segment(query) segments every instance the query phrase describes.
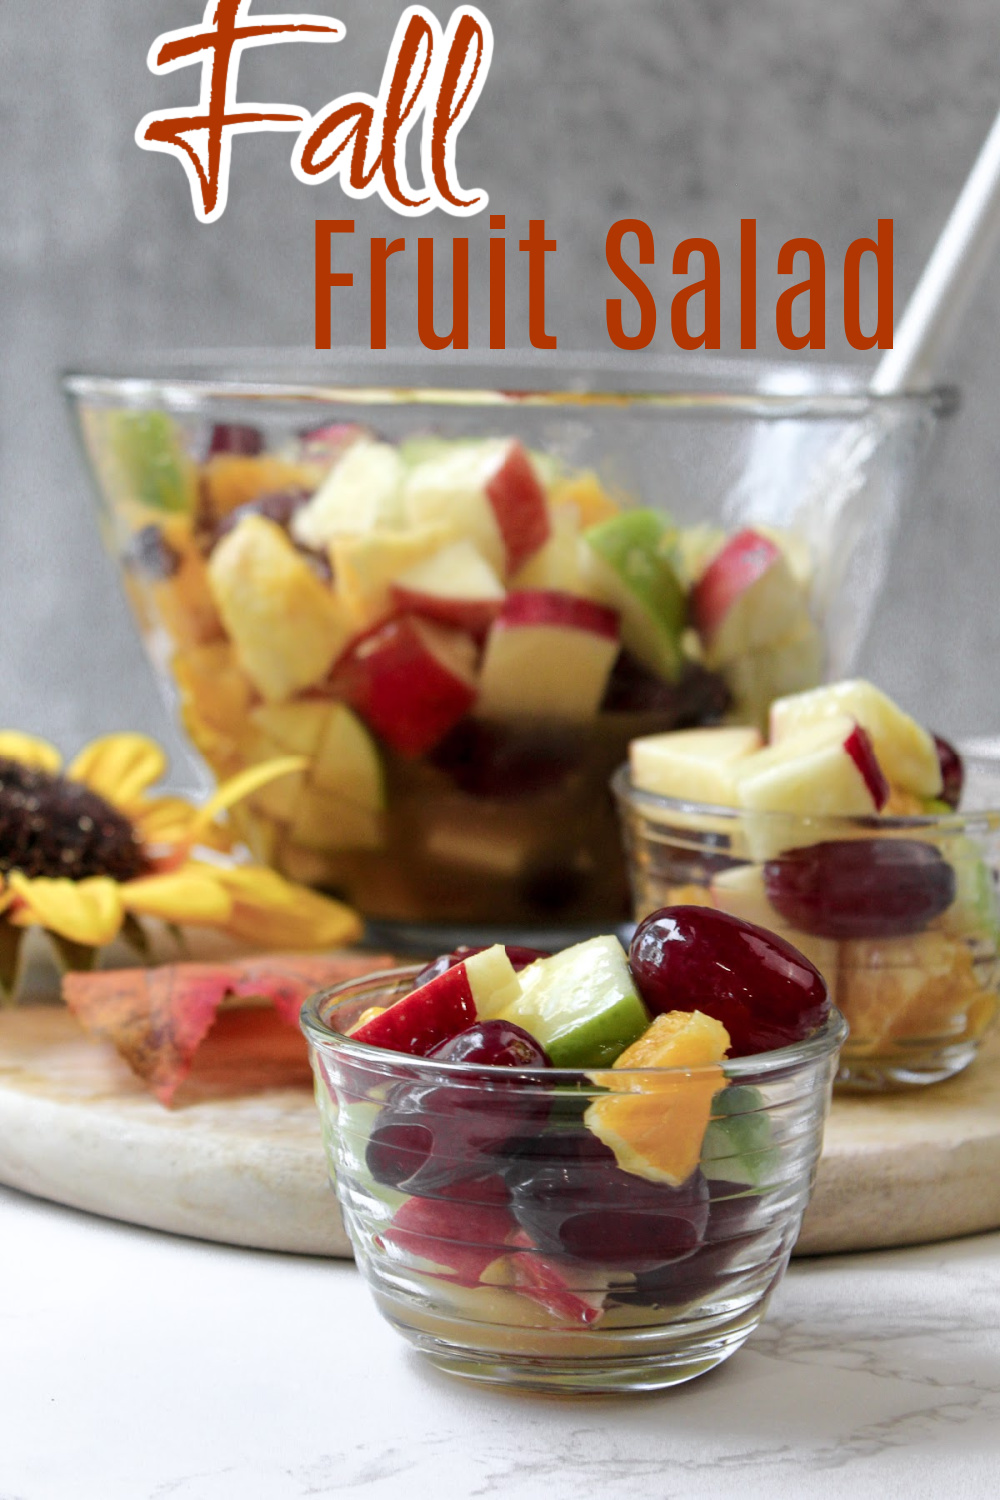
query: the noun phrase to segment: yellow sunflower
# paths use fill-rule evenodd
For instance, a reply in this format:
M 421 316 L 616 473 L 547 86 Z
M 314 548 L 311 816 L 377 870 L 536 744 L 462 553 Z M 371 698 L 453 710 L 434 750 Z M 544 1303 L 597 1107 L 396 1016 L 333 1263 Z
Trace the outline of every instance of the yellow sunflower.
M 122 933 L 140 947 L 145 941 L 140 919 L 148 916 L 173 924 L 209 926 L 270 947 L 301 949 L 334 947 L 356 940 L 362 931 L 358 915 L 341 903 L 288 881 L 270 869 L 211 856 L 231 848 L 232 835 L 218 820 L 221 813 L 274 778 L 302 768 L 304 758 L 292 755 L 257 765 L 226 781 L 200 809 L 179 796 L 148 794 L 167 768 L 164 752 L 151 738 L 131 733 L 109 735 L 91 743 L 64 769 L 59 752 L 47 742 L 16 731 L 0 731 L 0 994 L 15 990 L 20 940 L 26 927 L 45 928 L 64 965 L 88 968 L 98 949 Z

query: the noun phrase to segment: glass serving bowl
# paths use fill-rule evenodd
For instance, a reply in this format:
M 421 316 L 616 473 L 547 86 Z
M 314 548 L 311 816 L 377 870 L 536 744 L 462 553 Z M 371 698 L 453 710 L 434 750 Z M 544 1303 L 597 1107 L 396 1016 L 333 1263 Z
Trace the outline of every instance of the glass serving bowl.
M 667 1095 L 673 1107 L 688 1100 L 712 1101 L 698 1168 L 676 1189 L 621 1170 L 583 1121 L 588 1105 L 608 1096 L 600 1072 L 492 1067 L 403 1056 L 358 1043 L 345 1035 L 370 1005 L 388 1005 L 411 988 L 416 967 L 370 976 L 313 996 L 303 1008 L 327 1157 L 358 1266 L 387 1320 L 437 1366 L 480 1381 L 571 1392 L 653 1390 L 684 1382 L 724 1361 L 743 1344 L 764 1316 L 770 1294 L 784 1272 L 811 1191 L 844 1023 L 835 1009 L 820 1033 L 799 1045 L 710 1067 L 614 1072 L 617 1087 Z
M 962 811 L 937 815 L 834 818 L 716 808 L 640 791 L 632 785 L 627 764 L 613 778 L 629 863 L 636 920 L 665 905 L 706 903 L 775 931 L 797 946 L 820 970 L 850 1029 L 837 1076 L 838 1085 L 862 1092 L 917 1087 L 946 1079 L 968 1067 L 996 1016 L 1000 981 L 1000 902 L 1000 755 L 995 745 L 968 742 L 961 747 L 967 774 Z
M 311 360 L 233 352 L 116 375 L 74 374 L 64 380 L 99 497 L 100 521 L 150 653 L 190 741 L 217 779 L 277 754 L 303 753 L 307 768 L 261 789 L 237 814 L 254 854 L 294 878 L 346 897 L 370 919 L 372 940 L 400 950 L 438 951 L 464 939 L 546 934 L 544 946 L 606 928 L 627 915 L 627 883 L 607 781 L 634 735 L 731 716 L 760 719 L 771 697 L 844 673 L 863 634 L 883 577 L 894 528 L 919 453 L 951 392 L 873 399 L 854 372 L 749 363 L 543 358 L 444 363 L 351 355 Z M 496 597 L 468 613 L 399 591 L 398 579 L 435 549 L 472 541 L 497 573 L 499 597 L 528 589 L 588 596 L 616 613 L 625 644 L 619 656 L 578 621 L 570 631 L 549 626 L 495 669 L 487 692 L 483 637 Z M 680 634 L 695 578 L 722 541 L 749 528 L 763 528 L 779 551 L 782 581 L 754 620 L 746 649 L 713 666 L 693 629 Z M 517 443 L 545 500 L 552 545 L 531 552 L 541 533 L 523 532 L 525 485 L 486 490 L 439 477 L 446 443 Z M 343 459 L 358 430 L 381 441 L 379 463 L 340 491 L 335 540 L 302 542 L 301 507 Z M 669 518 L 618 551 L 629 582 L 598 580 L 582 533 L 631 505 Z M 663 665 L 660 635 L 648 642 L 649 608 L 672 617 L 677 658 Z M 660 581 L 665 559 L 677 582 L 653 606 L 635 601 L 651 568 Z M 430 588 L 481 588 L 458 575 L 452 551 Z M 570 687 L 596 672 L 587 702 Z M 566 643 L 585 641 L 586 668 Z

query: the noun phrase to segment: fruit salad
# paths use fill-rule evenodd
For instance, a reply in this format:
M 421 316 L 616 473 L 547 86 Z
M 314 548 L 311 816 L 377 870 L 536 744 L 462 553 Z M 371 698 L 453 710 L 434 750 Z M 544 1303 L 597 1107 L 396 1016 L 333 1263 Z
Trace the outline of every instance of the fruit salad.
M 870 1086 L 935 1081 L 968 1064 L 996 1011 L 998 927 L 996 822 L 987 815 L 963 811 L 963 762 L 953 747 L 924 728 L 870 683 L 857 679 L 779 698 L 771 705 L 768 744 L 755 728 L 719 727 L 639 737 L 630 747 L 630 777 L 619 782 L 627 837 L 630 841 L 637 914 L 668 899 L 692 902 L 756 922 L 793 943 L 814 961 L 850 1026 L 842 1081 Z
M 85 437 L 115 520 L 129 589 L 156 656 L 174 679 L 188 736 L 219 778 L 277 754 L 301 754 L 304 767 L 254 794 L 239 819 L 254 853 L 298 880 L 344 895 L 371 917 L 400 922 L 600 925 L 625 915 L 628 891 L 606 782 L 636 734 L 731 719 L 760 723 L 773 696 L 820 680 L 822 640 L 807 608 L 813 561 L 798 538 L 762 527 L 727 534 L 710 527 L 679 528 L 660 510 L 622 502 L 596 478 L 507 436 L 462 441 L 423 437 L 391 442 L 360 426 L 334 425 L 275 444 L 257 427 L 229 424 L 202 429 L 153 410 L 89 412 Z
M 595 937 L 552 955 L 500 946 L 458 949 L 419 971 L 398 971 L 307 1005 L 303 1024 L 311 1044 L 328 1151 L 355 1251 L 385 1313 L 427 1351 L 461 1365 L 460 1347 L 532 1362 L 536 1378 L 547 1362 L 671 1358 L 668 1384 L 717 1363 L 751 1331 L 787 1261 L 809 1192 L 842 1024 L 814 965 L 782 938 L 734 917 L 699 906 L 677 906 L 651 914 L 639 927 L 627 953 L 615 936 Z

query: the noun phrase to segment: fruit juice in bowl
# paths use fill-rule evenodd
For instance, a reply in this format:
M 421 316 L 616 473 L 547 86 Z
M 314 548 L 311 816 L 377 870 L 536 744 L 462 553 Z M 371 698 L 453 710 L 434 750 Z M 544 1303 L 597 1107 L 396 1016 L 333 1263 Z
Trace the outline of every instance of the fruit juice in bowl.
M 66 381 L 99 495 L 102 525 L 149 648 L 193 745 L 218 779 L 278 754 L 302 754 L 305 767 L 255 792 L 238 816 L 248 844 L 287 875 L 349 898 L 368 917 L 375 940 L 429 951 L 472 932 L 597 931 L 627 915 L 627 883 L 607 781 L 634 736 L 723 719 L 760 723 L 772 697 L 818 682 L 829 664 L 850 655 L 872 604 L 912 461 L 946 402 L 943 395 L 873 400 L 849 376 L 755 366 L 545 362 L 438 366 L 382 364 L 371 357 L 275 368 L 247 356 L 120 377 L 72 375 Z M 849 450 L 857 460 L 849 485 L 823 458 Z
M 571 1392 L 655 1390 L 690 1380 L 734 1354 L 756 1328 L 789 1258 L 810 1193 L 843 1025 L 814 966 L 782 941 L 742 922 L 697 907 L 654 913 L 626 953 L 615 936 L 599 936 L 548 956 L 500 946 L 452 952 L 424 969 L 394 970 L 314 996 L 303 1009 L 330 1167 L 358 1264 L 384 1317 L 440 1368 L 481 1381 Z
M 953 1076 L 971 1063 L 996 1017 L 1000 970 L 1000 762 L 995 744 L 969 744 L 961 753 L 920 726 L 868 682 L 846 681 L 775 701 L 770 715 L 770 744 L 756 730 L 735 728 L 640 738 L 613 780 L 629 857 L 636 918 L 670 901 L 695 902 L 757 923 L 789 940 L 816 964 L 850 1027 L 837 1076 L 840 1086 L 862 1091 L 919 1087 Z

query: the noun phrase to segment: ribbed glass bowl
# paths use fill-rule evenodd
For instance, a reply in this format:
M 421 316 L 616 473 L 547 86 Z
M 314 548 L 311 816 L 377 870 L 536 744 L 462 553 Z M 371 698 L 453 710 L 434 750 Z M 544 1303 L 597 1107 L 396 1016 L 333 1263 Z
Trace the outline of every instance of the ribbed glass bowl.
M 643 1391 L 672 1386 L 710 1370 L 738 1350 L 762 1320 L 770 1294 L 784 1273 L 812 1187 L 844 1023 L 836 1010 L 819 1033 L 796 1046 L 707 1068 L 614 1070 L 616 1088 L 663 1097 L 663 1114 L 678 1122 L 699 1099 L 712 1118 L 703 1136 L 700 1164 L 676 1190 L 623 1171 L 583 1122 L 587 1108 L 610 1097 L 600 1071 L 516 1070 L 409 1057 L 360 1044 L 345 1035 L 369 1006 L 389 1004 L 411 989 L 416 969 L 399 969 L 339 986 L 307 1000 L 301 1020 L 310 1048 L 327 1158 L 358 1265 L 383 1315 L 407 1340 L 443 1369 L 480 1381 L 566 1391 Z
M 837 1075 L 838 1085 L 858 1092 L 916 1088 L 951 1077 L 970 1065 L 997 1014 L 1000 985 L 1000 755 L 996 746 L 980 742 L 962 745 L 967 783 L 960 812 L 916 816 L 821 818 L 714 807 L 644 792 L 633 785 L 626 764 L 613 779 L 628 860 L 636 921 L 664 905 L 708 904 L 778 932 L 815 962 L 850 1028 Z M 852 854 L 859 884 L 850 889 L 835 894 L 827 847 L 864 843 L 866 854 Z
M 768 525 L 787 538 L 812 619 L 787 645 L 742 659 L 731 692 L 754 703 L 847 670 L 876 601 L 919 454 L 952 393 L 872 398 L 858 372 L 750 362 L 499 356 L 488 364 L 353 354 L 297 357 L 242 351 L 69 376 L 64 382 L 98 498 L 102 532 L 121 573 L 146 646 L 193 748 L 218 779 L 277 753 L 304 753 L 306 769 L 254 794 L 236 816 L 253 853 L 291 877 L 344 896 L 370 919 L 373 940 L 398 951 L 441 951 L 475 930 L 485 937 L 600 932 L 627 915 L 627 883 L 607 781 L 633 736 L 718 714 L 718 694 L 696 675 L 673 694 L 624 679 L 583 722 L 519 716 L 515 706 L 498 719 L 469 715 L 426 751 L 407 754 L 375 725 L 378 794 L 356 772 L 357 735 L 333 734 L 324 714 L 341 692 L 323 655 L 312 676 L 297 664 L 319 650 L 304 603 L 293 601 L 267 628 L 254 625 L 257 597 L 291 586 L 260 563 L 242 585 L 232 581 L 224 610 L 209 561 L 237 506 L 271 495 L 271 511 L 322 482 L 330 441 L 309 439 L 319 430 L 359 426 L 400 450 L 423 453 L 440 439 L 514 438 L 562 476 L 593 474 L 616 500 L 662 511 L 684 526 L 736 531 Z M 300 683 L 291 696 L 262 686 L 262 671 L 231 633 L 238 612 L 256 652 Z M 348 594 L 319 553 L 288 564 L 316 575 L 348 613 Z M 317 583 L 302 577 L 312 614 L 321 613 Z

